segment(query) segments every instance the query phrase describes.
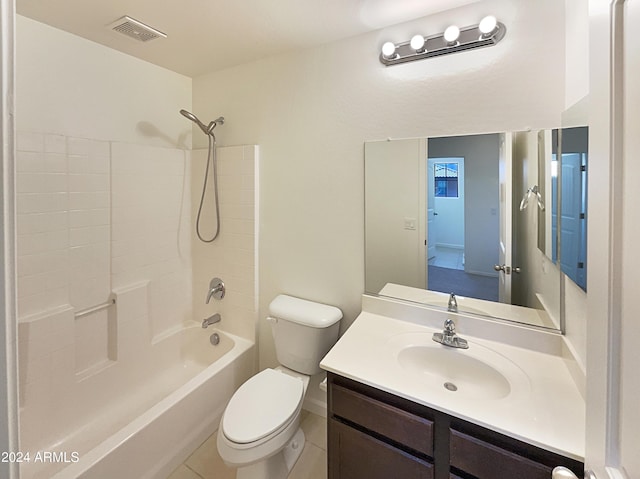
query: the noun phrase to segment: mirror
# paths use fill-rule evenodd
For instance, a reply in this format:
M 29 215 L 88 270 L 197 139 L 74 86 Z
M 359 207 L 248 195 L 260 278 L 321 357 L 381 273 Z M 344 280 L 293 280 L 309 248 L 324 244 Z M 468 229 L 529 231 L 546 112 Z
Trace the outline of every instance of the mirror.
M 586 292 L 587 260 L 586 250 L 587 242 L 587 210 L 588 128 L 585 124 L 588 98 L 585 98 L 563 113 L 563 128 L 559 129 L 541 131 L 538 135 L 538 163 L 541 195 L 550 207 L 538 212 L 538 247 L 554 263 L 560 262 L 561 271 Z M 556 214 L 560 204 L 561 218 Z M 560 238 L 556 233 L 561 230 Z M 557 254 L 560 245 L 560 255 Z M 560 182 L 561 188 L 557 189 Z
M 539 249 L 538 200 L 543 204 L 545 191 L 539 194 L 529 190 L 538 183 L 538 132 L 504 132 L 489 134 L 365 142 L 365 291 L 370 293 L 424 303 L 447 310 L 451 293 L 455 293 L 458 311 L 504 319 L 550 329 L 560 329 L 560 269 Z M 529 192 L 528 206 L 521 210 L 518 206 Z
M 558 192 L 561 215 L 558 228 L 561 232 L 559 240 L 559 259 L 561 271 L 565 274 L 586 292 L 587 257 L 586 253 L 587 237 L 587 175 L 588 153 L 588 127 L 583 127 L 562 128 L 558 134 L 558 153 L 559 158 L 556 183 L 562 184 Z
M 558 129 L 542 130 L 538 132 L 538 167 L 539 189 L 540 194 L 546 207 L 538 210 L 538 247 L 555 265 L 557 261 L 557 171 Z

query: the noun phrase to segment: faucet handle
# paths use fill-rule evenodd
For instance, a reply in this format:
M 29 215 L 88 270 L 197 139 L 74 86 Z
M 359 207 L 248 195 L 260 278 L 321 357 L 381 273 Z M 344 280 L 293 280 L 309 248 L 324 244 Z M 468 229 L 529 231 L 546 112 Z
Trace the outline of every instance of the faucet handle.
M 447 318 L 444 323 L 444 331 L 449 334 L 455 334 L 455 325 L 454 321 L 450 318 Z
M 209 286 L 209 290 L 207 295 L 206 302 L 208 304 L 213 296 L 214 299 L 220 300 L 224 298 L 226 290 L 224 282 L 219 278 L 216 277 L 211 280 Z

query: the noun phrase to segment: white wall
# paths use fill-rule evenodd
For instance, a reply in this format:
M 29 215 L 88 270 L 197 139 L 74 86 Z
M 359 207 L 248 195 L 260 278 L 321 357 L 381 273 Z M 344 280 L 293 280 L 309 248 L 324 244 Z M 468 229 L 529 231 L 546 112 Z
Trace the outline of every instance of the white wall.
M 425 157 L 425 139 L 409 139 L 400 141 L 391 141 L 369 142 L 365 145 L 365 176 L 366 180 L 365 203 L 365 220 L 366 224 L 365 245 L 366 265 L 365 276 L 365 284 L 367 292 L 378 293 L 388 282 L 421 288 L 425 288 L 426 259 L 424 255 L 424 231 L 420 232 L 421 215 L 424 211 L 420 204 L 421 190 L 424 185 L 419 172 L 424 171 Z M 415 227 L 411 230 L 405 225 L 407 221 L 413 221 Z
M 565 107 L 569 108 L 589 93 L 589 4 L 583 0 L 564 0 L 565 6 L 565 23 L 566 33 L 565 54 L 566 58 L 565 69 Z
M 360 310 L 360 296 L 364 289 L 363 214 L 363 143 L 367 140 L 435 136 L 558 126 L 564 103 L 564 5 L 553 0 L 516 3 L 505 0 L 491 0 L 416 21 L 301 52 L 281 55 L 193 79 L 195 113 L 205 117 L 224 115 L 227 121 L 218 134 L 220 144 L 259 144 L 261 152 L 260 322 L 268 314 L 267 307 L 275 295 L 284 293 L 339 306 L 345 313 L 344 326 L 349 325 Z M 378 62 L 379 47 L 386 40 L 404 41 L 417 31 L 443 31 L 449 23 L 472 24 L 488 12 L 494 12 L 508 27 L 506 38 L 496 47 L 387 68 Z M 273 345 L 268 327 L 261 327 L 261 366 L 275 363 Z M 198 146 L 205 147 L 204 140 L 196 139 Z
M 108 140 L 184 148 L 190 148 L 191 124 L 178 113 L 181 108 L 191 109 L 191 79 L 173 72 L 35 21 L 22 16 L 17 16 L 16 41 L 16 88 L 17 102 L 16 117 L 18 130 L 46 132 L 81 138 Z
M 623 213 L 622 249 L 624 256 L 621 290 L 622 306 L 620 350 L 621 361 L 620 394 L 621 399 L 619 420 L 620 428 L 620 463 L 629 478 L 640 477 L 640 456 L 638 452 L 638 428 L 640 428 L 640 410 L 638 406 L 640 395 L 640 376 L 637 371 L 640 364 L 640 350 L 637 345 L 640 334 L 640 323 L 638 319 L 638 291 L 640 264 L 640 254 L 637 246 L 640 235 L 640 219 L 636 207 L 640 201 L 637 181 L 640 176 L 640 166 L 637 160 L 637 152 L 640 148 L 638 133 L 640 129 L 640 114 L 637 107 L 640 101 L 640 88 L 637 80 L 640 73 L 640 59 L 638 53 L 640 46 L 640 36 L 637 30 L 637 25 L 640 20 L 640 5 L 636 2 L 627 2 L 625 13 L 624 80 L 626 100 L 625 123 L 623 132 L 624 144 L 624 178 L 623 189 L 625 206 Z

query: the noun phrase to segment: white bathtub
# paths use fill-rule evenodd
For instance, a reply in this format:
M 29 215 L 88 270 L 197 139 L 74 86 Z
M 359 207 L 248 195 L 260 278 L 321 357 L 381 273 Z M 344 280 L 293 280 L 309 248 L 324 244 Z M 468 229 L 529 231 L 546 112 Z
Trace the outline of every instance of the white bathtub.
M 152 478 L 163 479 L 217 428 L 224 408 L 235 390 L 254 372 L 254 352 L 253 343 L 245 339 L 209 328 L 205 329 L 195 325 L 177 331 L 156 342 L 132 361 L 117 361 L 100 373 L 82 381 L 77 391 L 78 415 L 87 417 L 54 441 L 39 449 L 67 453 L 65 461 L 35 463 L 33 451 L 31 463 L 22 465 L 21 472 L 23 478 L 52 478 L 56 479 L 87 478 L 103 479 L 122 478 Z M 220 344 L 213 346 L 209 338 L 215 331 L 220 335 Z

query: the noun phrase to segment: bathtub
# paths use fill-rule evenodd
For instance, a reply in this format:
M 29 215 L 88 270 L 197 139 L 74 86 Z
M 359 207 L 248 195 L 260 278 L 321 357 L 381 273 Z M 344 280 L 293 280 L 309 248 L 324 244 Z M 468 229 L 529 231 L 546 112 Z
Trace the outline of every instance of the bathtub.
M 58 452 L 56 460 L 35 462 L 35 453 L 31 451 L 32 461 L 21 466 L 21 477 L 62 479 L 81 478 L 109 479 L 114 478 L 150 478 L 164 479 L 200 444 L 217 429 L 221 416 L 228 401 L 237 388 L 254 373 L 254 349 L 251 341 L 210 328 L 204 329 L 195 324 L 173 332 L 156 341 L 131 361 L 118 361 L 98 374 L 82 380 L 73 400 L 78 402 L 78 420 L 72 430 L 63 431 L 62 436 L 38 449 Z M 220 336 L 220 343 L 214 347 L 209 339 L 214 332 Z M 87 403 L 93 403 L 91 407 L 81 407 Z

